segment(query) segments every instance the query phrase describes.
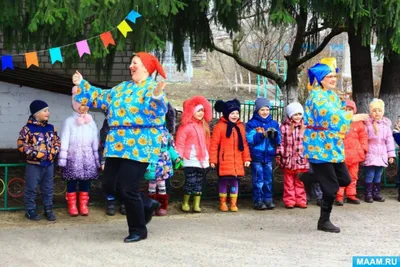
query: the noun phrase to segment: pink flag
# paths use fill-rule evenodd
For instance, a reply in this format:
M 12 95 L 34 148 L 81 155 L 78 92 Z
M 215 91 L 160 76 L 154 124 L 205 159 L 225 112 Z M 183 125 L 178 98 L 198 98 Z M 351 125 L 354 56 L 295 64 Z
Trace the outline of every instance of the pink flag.
M 91 53 L 90 49 L 88 45 L 87 40 L 81 40 L 83 41 L 76 42 L 76 44 L 78 51 L 80 57 L 82 57 L 85 53 L 90 55 Z

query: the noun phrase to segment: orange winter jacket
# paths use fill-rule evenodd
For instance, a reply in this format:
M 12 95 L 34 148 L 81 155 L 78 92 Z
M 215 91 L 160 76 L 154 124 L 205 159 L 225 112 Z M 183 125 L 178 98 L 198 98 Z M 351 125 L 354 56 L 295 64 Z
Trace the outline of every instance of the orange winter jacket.
M 351 123 L 349 132 L 345 136 L 344 142 L 345 150 L 345 165 L 351 165 L 356 163 L 363 162 L 365 159 L 366 154 L 368 150 L 368 135 L 365 129 L 364 123 L 360 121 L 356 122 Z
M 210 163 L 218 164 L 218 176 L 231 176 L 240 177 L 245 175 L 244 164 L 247 161 L 251 161 L 250 153 L 248 145 L 246 138 L 246 134 L 244 124 L 239 121 L 235 123 L 239 128 L 242 136 L 244 151 L 240 151 L 238 145 L 238 134 L 234 126 L 232 130 L 232 135 L 228 138 L 226 137 L 227 127 L 227 121 L 223 116 L 216 125 L 213 130 L 210 147 Z

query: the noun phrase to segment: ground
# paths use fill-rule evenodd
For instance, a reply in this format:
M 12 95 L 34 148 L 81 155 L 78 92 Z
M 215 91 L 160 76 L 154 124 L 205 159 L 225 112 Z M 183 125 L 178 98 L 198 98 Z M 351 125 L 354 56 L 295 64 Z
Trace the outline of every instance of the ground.
M 102 207 L 91 207 L 90 216 L 73 218 L 66 216 L 66 210 L 62 208 L 56 209 L 57 221 L 52 223 L 46 221 L 32 222 L 23 218 L 23 212 L 0 212 L 0 243 L 2 254 L 0 266 L 14 267 L 55 266 L 61 267 L 66 266 L 200 266 L 323 266 L 342 267 L 351 266 L 353 255 L 398 255 L 398 238 L 400 215 L 399 211 L 400 203 L 395 200 L 394 190 L 385 190 L 385 194 L 389 199 L 384 203 L 362 204 L 358 206 L 348 204 L 342 207 L 334 207 L 332 221 L 343 229 L 340 234 L 327 233 L 315 230 L 320 209 L 313 203 L 305 210 L 297 209 L 291 210 L 284 209 L 283 204 L 278 201 L 278 207 L 272 211 L 256 211 L 251 208 L 250 200 L 241 200 L 239 213 L 218 213 L 218 203 L 214 201 L 206 201 L 203 205 L 204 212 L 200 214 L 184 214 L 178 211 L 179 202 L 171 205 L 168 217 L 155 217 L 148 227 L 149 233 L 148 239 L 135 244 L 126 244 L 122 242 L 127 233 L 126 220 L 121 214 L 111 217 L 106 216 Z

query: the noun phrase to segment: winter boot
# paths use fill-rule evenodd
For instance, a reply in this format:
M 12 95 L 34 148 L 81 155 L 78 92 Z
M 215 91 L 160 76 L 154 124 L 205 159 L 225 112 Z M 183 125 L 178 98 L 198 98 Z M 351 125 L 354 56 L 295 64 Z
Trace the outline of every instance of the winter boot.
M 225 212 L 229 211 L 228 210 L 227 201 L 227 194 L 225 193 L 221 193 L 219 194 L 220 198 L 220 211 Z
M 399 203 L 400 201 L 400 187 L 398 190 L 398 198 L 397 199 Z
M 88 207 L 89 196 L 88 192 L 79 192 L 79 210 L 81 215 L 86 216 L 87 216 L 89 212 Z
M 343 206 L 344 204 L 344 195 L 345 187 L 340 187 L 337 193 L 336 194 L 336 198 L 335 205 L 338 206 Z
M 366 203 L 373 203 L 372 190 L 372 188 L 373 184 L 371 183 L 365 183 L 365 187 L 364 200 Z
M 380 193 L 381 189 L 380 187 L 380 183 L 374 183 L 373 186 L 373 200 L 379 202 L 384 202 L 385 200 L 385 199 Z
M 36 221 L 40 220 L 40 216 L 38 215 L 34 209 L 30 210 L 27 210 L 25 214 L 25 217 L 29 219 L 30 220 Z
M 236 194 L 230 194 L 230 211 L 233 212 L 237 212 L 238 210 L 237 203 L 238 195 Z
M 321 206 L 321 212 L 320 217 L 318 221 L 317 229 L 321 231 L 329 232 L 334 233 L 340 233 L 340 228 L 333 225 L 331 221 L 330 220 L 330 216 L 332 208 L 332 204 L 330 204 L 324 201 L 322 201 Z
M 50 205 L 48 206 L 44 206 L 44 215 L 47 219 L 49 221 L 55 221 L 56 219 L 56 218 L 52 210 L 52 206 Z
M 126 215 L 126 209 L 124 204 L 121 200 L 120 205 L 120 214 L 122 215 Z
M 355 204 L 357 205 L 361 203 L 359 199 L 355 196 L 348 196 L 347 199 L 347 203 L 350 204 Z
M 150 193 L 149 191 L 148 196 L 148 197 L 154 200 L 159 202 L 159 200 L 157 198 L 157 194 L 155 193 Z M 153 216 L 157 215 L 156 214 L 156 211 L 154 211 L 152 215 Z
M 190 198 L 190 195 L 186 194 L 185 193 L 183 200 L 182 207 L 182 211 L 187 212 L 191 211 L 190 210 L 189 202 Z
M 109 216 L 114 216 L 116 212 L 115 211 L 115 200 L 107 200 L 106 214 Z
M 77 204 L 76 192 L 71 192 L 73 193 L 66 193 L 66 198 L 68 206 L 68 212 L 70 216 L 75 216 L 79 215 L 76 203 Z
M 165 216 L 167 214 L 168 202 L 169 196 L 166 194 L 157 194 L 157 198 L 161 205 L 160 209 L 156 212 L 157 216 Z
M 193 200 L 193 212 L 197 213 L 201 213 L 200 203 L 201 199 L 201 195 L 194 195 Z

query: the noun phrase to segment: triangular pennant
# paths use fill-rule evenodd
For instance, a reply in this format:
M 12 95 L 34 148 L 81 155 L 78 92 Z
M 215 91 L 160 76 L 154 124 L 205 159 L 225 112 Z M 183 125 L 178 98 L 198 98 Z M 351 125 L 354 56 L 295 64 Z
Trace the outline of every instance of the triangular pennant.
M 112 45 L 116 45 L 114 40 L 110 31 L 104 33 L 103 32 L 100 36 L 101 39 L 106 49 L 110 44 Z
M 122 34 L 125 38 L 127 37 L 127 33 L 133 31 L 126 21 L 124 19 L 117 27 Z
M 28 52 L 30 53 L 25 53 L 26 65 L 28 69 L 31 65 L 33 65 L 39 67 L 38 59 L 37 54 L 37 52 Z
M 129 15 L 125 18 L 128 20 L 134 23 L 136 23 L 136 19 L 140 17 L 142 17 L 140 16 L 142 15 L 137 12 L 133 10 L 128 14 Z
M 52 65 L 53 64 L 58 61 L 62 63 L 63 61 L 62 54 L 61 56 L 61 51 L 60 47 L 55 47 L 57 48 L 53 48 L 49 49 L 50 56 L 51 60 Z
M 5 56 L 1 56 L 2 67 L 2 71 L 4 71 L 8 68 L 12 70 L 14 70 L 13 62 L 12 59 L 12 55 L 3 55 Z
M 90 49 L 88 45 L 87 40 L 83 40 L 76 43 L 76 44 L 78 51 L 80 57 L 82 57 L 85 53 L 90 55 L 91 53 Z

